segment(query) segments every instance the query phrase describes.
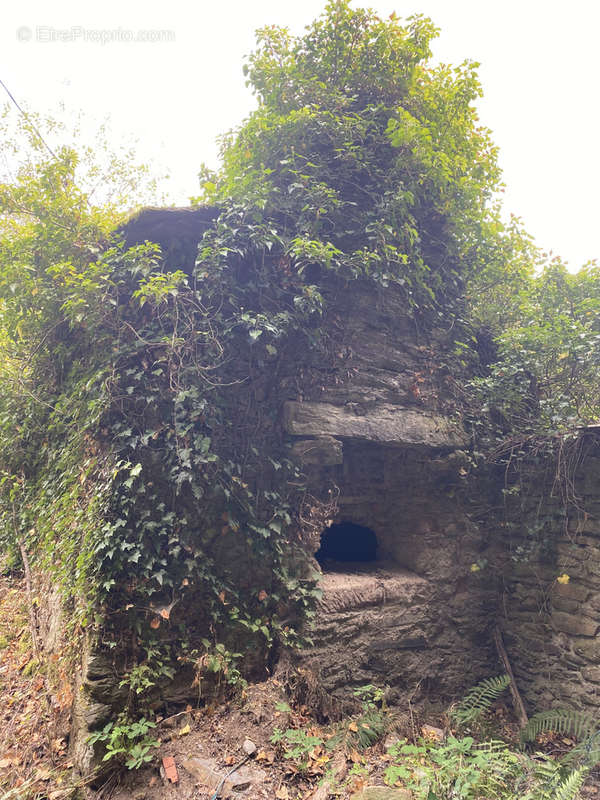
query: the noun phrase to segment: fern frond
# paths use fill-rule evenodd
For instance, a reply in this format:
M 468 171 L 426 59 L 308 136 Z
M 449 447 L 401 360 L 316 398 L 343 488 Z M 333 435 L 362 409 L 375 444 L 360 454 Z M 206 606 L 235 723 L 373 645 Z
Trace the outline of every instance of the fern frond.
M 533 758 L 534 770 L 534 783 L 532 787 L 531 800 L 555 800 L 555 793 L 568 776 L 565 769 L 558 761 L 543 753 L 536 753 L 534 760 Z
M 479 752 L 491 754 L 503 753 L 508 752 L 508 747 L 506 742 L 498 739 L 490 739 L 482 742 L 478 742 L 473 745 L 473 750 Z
M 571 772 L 558 786 L 553 796 L 552 800 L 576 800 L 579 796 L 580 790 L 585 780 L 588 771 L 586 767 L 582 767 Z
M 581 741 L 594 733 L 596 726 L 593 718 L 582 712 L 565 709 L 556 709 L 539 713 L 530 718 L 529 722 L 521 731 L 521 743 L 533 742 L 541 732 L 554 731 L 563 735 L 570 735 Z
M 560 759 L 561 764 L 567 766 L 584 766 L 590 768 L 595 767 L 600 761 L 600 730 L 596 730 L 590 735 L 581 741 Z
M 482 681 L 470 690 L 464 698 L 455 708 L 451 713 L 452 720 L 458 725 L 464 725 L 473 722 L 484 713 L 508 686 L 510 681 L 509 676 L 505 674 L 500 676 L 486 679 Z
M 547 790 L 546 794 L 549 798 L 551 793 L 560 782 L 564 776 L 560 764 L 549 756 L 542 753 L 536 753 L 534 761 L 535 768 L 534 772 L 536 781 L 543 784 Z
M 371 746 L 377 741 L 382 738 L 386 731 L 386 721 L 382 712 L 377 709 L 367 711 L 357 720 L 358 730 L 358 743 L 359 749 L 365 749 Z

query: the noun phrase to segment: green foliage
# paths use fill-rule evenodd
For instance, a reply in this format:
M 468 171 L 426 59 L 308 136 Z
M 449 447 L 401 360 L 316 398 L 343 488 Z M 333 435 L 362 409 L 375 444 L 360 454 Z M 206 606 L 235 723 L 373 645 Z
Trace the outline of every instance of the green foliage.
M 268 250 L 288 262 L 294 284 L 302 288 L 304 274 L 310 263 L 348 278 L 366 277 L 384 286 L 393 283 L 404 290 L 409 310 L 435 309 L 437 314 L 450 315 L 450 305 L 460 297 L 465 277 L 483 268 L 482 245 L 474 240 L 485 230 L 494 239 L 501 226 L 488 203 L 498 183 L 497 157 L 486 130 L 477 124 L 474 102 L 481 92 L 473 63 L 454 68 L 429 64 L 429 44 L 437 32 L 429 20 L 419 16 L 410 18 L 404 27 L 395 16 L 385 21 L 365 9 L 352 10 L 347 0 L 335 0 L 301 37 L 293 37 L 286 31 L 272 26 L 259 31 L 258 48 L 246 64 L 247 79 L 261 101 L 258 110 L 238 129 L 223 140 L 224 170 L 205 183 L 206 199 L 221 201 L 240 222 L 239 202 L 246 208 L 245 220 L 256 219 L 253 236 L 269 236 Z
M 238 665 L 242 657 L 242 653 L 234 653 L 230 651 L 221 643 L 211 644 L 207 639 L 203 639 L 202 643 L 205 649 L 204 653 L 199 655 L 197 651 L 190 652 L 190 657 L 193 661 L 195 666 L 199 697 L 202 697 L 203 687 L 203 681 L 212 676 L 216 681 L 216 686 L 211 687 L 213 692 L 218 694 L 223 683 L 239 692 L 243 690 L 247 684 L 240 671 Z
M 368 282 L 374 288 L 395 286 L 420 331 L 442 324 L 452 342 L 445 367 L 464 366 L 473 355 L 465 317 L 465 292 L 486 274 L 493 284 L 508 260 L 517 275 L 526 275 L 527 242 L 516 228 L 503 228 L 492 200 L 500 180 L 495 150 L 473 107 L 480 93 L 475 65 L 435 66 L 429 62 L 434 26 L 425 18 L 386 19 L 338 0 L 299 38 L 277 28 L 264 28 L 247 66 L 248 81 L 259 97 L 259 108 L 223 142 L 223 170 L 206 177 L 204 198 L 215 204 L 193 268 L 148 243 L 127 250 L 113 231 L 123 219 L 119 199 L 97 206 L 81 174 L 100 177 L 89 156 L 66 145 L 49 157 L 31 130 L 28 134 L 31 153 L 15 176 L 0 183 L 0 465 L 10 485 L 18 484 L 20 495 L 15 526 L 10 501 L 1 501 L 3 544 L 18 530 L 41 563 L 53 570 L 78 611 L 73 616 L 81 626 L 104 620 L 102 642 L 106 647 L 157 648 L 160 658 L 126 654 L 126 680 L 134 697 L 143 696 L 160 677 L 159 662 L 170 669 L 186 644 L 209 673 L 238 681 L 246 660 L 256 667 L 276 644 L 298 645 L 319 596 L 300 508 L 305 499 L 304 478 L 272 421 L 280 411 L 282 365 L 297 362 L 299 351 L 325 375 L 333 360 L 322 323 L 331 295 L 349 281 Z M 113 180 L 131 188 L 132 169 L 111 158 Z M 209 630 L 214 644 L 202 644 Z
M 463 800 L 541 800 L 575 800 L 589 772 L 588 766 L 580 766 L 572 770 L 549 757 L 539 754 L 532 758 L 512 751 L 504 742 L 492 740 L 477 744 L 471 736 L 460 739 L 449 737 L 445 743 L 421 741 L 414 745 L 404 740 L 389 749 L 390 763 L 385 772 L 384 779 L 389 786 L 403 786 L 411 791 L 416 800 L 450 800 L 457 797 Z
M 370 710 L 376 708 L 380 708 L 385 710 L 387 706 L 385 696 L 385 689 L 372 684 L 368 684 L 355 688 L 353 691 L 354 696 L 362 702 L 365 710 Z
M 587 768 L 580 768 L 575 770 L 562 780 L 555 790 L 552 800 L 574 800 L 579 797 L 579 793 L 587 776 Z
M 260 99 L 259 109 L 223 143 L 224 167 L 206 190 L 220 204 L 189 275 L 176 262 L 167 266 L 157 245 L 148 244 L 125 250 L 110 233 L 121 218 L 118 201 L 97 208 L 81 180 L 91 156 L 66 147 L 50 158 L 32 133 L 33 156 L 0 193 L 3 218 L 0 276 L 1 345 L 6 356 L 0 410 L 0 454 L 5 471 L 22 479 L 19 529 L 31 531 L 31 549 L 44 552 L 71 597 L 85 598 L 79 620 L 85 624 L 94 605 L 110 620 L 103 639 L 111 647 L 130 628 L 147 643 L 158 634 L 166 663 L 176 657 L 169 642 L 188 635 L 194 648 L 210 628 L 226 652 L 266 653 L 276 640 L 298 644 L 302 624 L 312 616 L 318 592 L 298 516 L 304 484 L 276 431 L 263 423 L 278 412 L 272 375 L 302 347 L 322 360 L 327 350 L 320 324 L 332 280 L 366 279 L 381 287 L 394 283 L 405 295 L 408 313 L 449 321 L 460 308 L 465 278 L 481 266 L 474 234 L 488 218 L 488 202 L 499 180 L 495 152 L 487 133 L 477 123 L 473 105 L 480 91 L 473 65 L 434 68 L 428 62 L 433 25 L 419 16 L 401 24 L 337 1 L 298 39 L 274 28 L 263 30 L 246 72 Z M 132 174 L 113 160 L 115 179 Z M 135 674 L 141 688 L 148 665 L 142 663 Z M 233 569 L 228 556 L 250 569 Z M 11 437 L 17 419 L 20 437 Z
M 159 747 L 160 742 L 150 736 L 148 732 L 156 727 L 155 723 L 142 718 L 136 721 L 132 721 L 122 715 L 117 721 L 108 723 L 102 730 L 94 732 L 88 739 L 88 744 L 92 745 L 99 743 L 106 749 L 102 761 L 109 761 L 114 760 L 114 766 L 124 766 L 129 770 L 142 768 L 154 758 L 153 749 Z
M 571 735 L 579 740 L 587 738 L 597 729 L 594 719 L 585 713 L 572 710 L 556 709 L 536 714 L 531 717 L 527 724 L 521 731 L 521 741 L 525 743 L 534 741 L 541 732 L 555 731 L 563 735 Z
M 560 762 L 542 754 L 538 754 L 534 763 L 532 779 L 535 787 L 525 798 L 533 800 L 577 800 L 580 796 L 580 791 L 589 772 L 588 767 L 579 767 L 573 770 L 566 769 Z
M 451 717 L 454 723 L 459 726 L 467 725 L 476 721 L 487 711 L 495 700 L 503 693 L 510 683 L 509 675 L 501 675 L 501 676 L 485 679 L 470 690 L 467 694 L 451 711 Z
M 509 432 L 514 436 L 543 436 L 548 437 L 576 432 L 577 427 L 600 419 L 600 398 L 597 377 L 600 360 L 600 329 L 597 324 L 600 307 L 600 271 L 596 265 L 591 265 L 572 275 L 557 259 L 546 266 L 541 274 L 515 293 L 519 308 L 510 325 L 498 336 L 498 359 L 489 376 L 476 382 L 482 400 L 496 422 L 496 427 L 490 435 L 501 438 Z
M 442 744 L 423 741 L 413 745 L 403 740 L 388 750 L 392 762 L 385 770 L 384 780 L 389 786 L 402 785 L 409 789 L 417 800 L 449 800 L 456 797 L 466 800 L 480 798 L 511 798 L 519 795 L 511 793 L 518 787 L 522 773 L 521 757 L 509 750 L 503 742 L 493 741 L 478 745 L 471 736 L 459 740 L 451 736 Z
M 594 718 L 584 713 L 568 709 L 555 709 L 545 712 L 541 712 L 531 717 L 528 723 L 521 731 L 521 740 L 523 744 L 533 742 L 542 733 L 551 731 L 556 732 L 564 736 L 572 736 L 577 740 L 577 744 L 561 757 L 559 761 L 562 771 L 561 776 L 569 775 L 568 770 L 579 771 L 592 769 L 600 763 L 600 730 Z
M 322 737 L 306 731 L 302 729 L 288 729 L 284 731 L 276 727 L 269 742 L 282 746 L 284 758 L 292 760 L 299 771 L 303 771 L 307 769 L 310 763 L 310 756 L 313 751 L 323 745 L 324 741 Z
M 135 705 L 139 705 L 151 689 L 159 684 L 162 679 L 172 679 L 175 671 L 171 664 L 165 659 L 164 654 L 159 642 L 146 642 L 144 648 L 145 658 L 132 666 L 130 670 L 125 674 L 119 685 L 121 687 L 127 687 L 129 691 L 128 703 L 131 710 Z
M 94 558 L 97 533 L 105 521 L 110 486 L 108 457 L 91 438 L 108 403 L 106 353 L 114 347 L 113 331 L 100 323 L 112 314 L 110 273 L 114 263 L 114 251 L 101 252 L 110 232 L 123 217 L 123 202 L 131 191 L 141 196 L 145 174 L 130 159 L 121 161 L 105 148 L 101 135 L 96 140 L 96 148 L 74 148 L 70 133 L 62 126 L 35 118 L 36 125 L 56 144 L 54 154 L 49 154 L 32 124 L 5 111 L 0 124 L 7 155 L 6 172 L 0 176 L 0 470 L 6 481 L 0 490 L 0 545 L 10 549 L 18 535 L 33 559 L 52 569 L 67 595 L 74 600 L 73 620 L 86 625 L 96 595 L 98 565 Z M 101 182 L 102 205 L 92 202 Z

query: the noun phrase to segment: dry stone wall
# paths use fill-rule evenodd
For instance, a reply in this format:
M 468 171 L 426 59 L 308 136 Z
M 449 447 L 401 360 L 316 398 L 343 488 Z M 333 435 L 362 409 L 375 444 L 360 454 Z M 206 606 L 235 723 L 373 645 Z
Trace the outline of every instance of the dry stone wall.
M 248 376 L 244 363 L 233 381 L 255 407 L 279 408 L 279 414 L 256 414 L 256 423 L 301 464 L 307 483 L 307 501 L 330 507 L 332 522 L 350 522 L 374 531 L 378 546 L 375 562 L 326 564 L 321 581 L 322 597 L 311 636 L 314 644 L 295 657 L 300 666 L 316 674 L 332 696 L 347 696 L 353 688 L 370 683 L 390 687 L 395 701 L 458 697 L 480 679 L 501 672 L 493 642 L 493 629 L 500 622 L 516 677 L 530 711 L 556 706 L 600 707 L 600 438 L 588 433 L 576 483 L 579 500 L 566 517 L 561 499 L 553 496 L 552 469 L 547 490 L 534 471 L 507 526 L 474 511 L 474 499 L 485 507 L 487 489 L 469 480 L 469 441 L 460 418 L 460 383 L 469 377 L 457 373 L 452 330 L 433 329 L 407 313 L 405 295 L 395 287 L 377 288 L 370 282 L 317 277 L 327 305 L 323 318 L 315 321 L 317 347 L 308 347 L 306 341 L 282 342 L 283 359 Z M 86 738 L 122 707 L 125 700 L 115 660 L 86 645 L 77 686 L 71 747 L 74 761 L 84 773 L 95 759 Z M 210 209 L 149 209 L 130 222 L 123 232 L 127 244 L 158 240 L 170 267 L 192 269 L 199 240 L 217 212 Z M 156 688 L 156 705 L 182 703 L 194 696 L 193 673 L 180 670 L 175 679 Z M 232 570 L 261 585 L 248 571 L 243 548 L 223 536 L 214 557 L 228 559 Z M 256 651 L 256 661 L 267 662 L 267 653 Z M 500 573 L 505 580 L 499 588 L 494 576 Z
M 398 701 L 418 695 L 458 696 L 480 679 L 498 671 L 492 639 L 496 610 L 496 589 L 473 568 L 482 557 L 482 532 L 469 515 L 466 477 L 468 438 L 452 405 L 451 376 L 443 366 L 448 345 L 439 331 L 424 335 L 406 316 L 401 294 L 390 288 L 381 293 L 359 285 L 349 290 L 338 288 L 326 322 L 334 370 L 319 384 L 310 365 L 298 364 L 294 389 L 283 403 L 282 422 L 294 456 L 302 462 L 313 495 L 327 501 L 327 491 L 338 500 L 334 522 L 350 522 L 373 530 L 378 541 L 377 562 L 361 564 L 327 564 L 321 583 L 323 594 L 312 636 L 315 645 L 301 656 L 302 667 L 312 669 L 330 692 L 340 696 L 365 683 L 390 686 Z
M 482 678 L 498 671 L 491 642 L 496 610 L 496 589 L 473 568 L 481 557 L 481 532 L 467 515 L 461 497 L 461 456 L 453 452 L 442 456 L 426 448 L 382 448 L 376 445 L 345 441 L 344 464 L 322 470 L 320 480 L 333 482 L 340 490 L 337 519 L 369 527 L 378 537 L 378 560 L 359 565 L 343 563 L 326 564 L 321 586 L 323 593 L 313 634 L 314 646 L 303 655 L 303 664 L 317 671 L 328 690 L 341 695 L 367 682 L 392 687 L 398 700 L 414 695 L 456 697 Z
M 522 489 L 520 502 L 509 510 L 507 526 L 510 532 L 499 530 L 511 558 L 504 564 L 505 582 L 500 600 L 499 619 L 517 680 L 529 711 L 568 707 L 597 712 L 600 704 L 600 438 L 596 432 L 583 433 L 578 453 L 579 467 L 570 478 L 569 490 L 575 502 L 565 507 L 560 494 L 562 483 L 554 480 L 555 473 L 548 463 L 543 470 L 532 468 Z

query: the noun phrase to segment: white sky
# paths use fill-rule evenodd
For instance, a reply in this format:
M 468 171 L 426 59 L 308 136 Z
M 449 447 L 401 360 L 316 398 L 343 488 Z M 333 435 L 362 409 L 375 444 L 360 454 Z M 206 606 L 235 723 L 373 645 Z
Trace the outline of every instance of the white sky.
M 298 33 L 324 8 L 325 0 L 171 0 L 96 0 L 95 4 L 71 0 L 4 2 L 0 7 L 0 75 L 20 102 L 35 111 L 55 113 L 61 101 L 74 112 L 80 109 L 100 119 L 110 114 L 114 136 L 120 140 L 138 139 L 139 160 L 151 163 L 157 172 L 170 172 L 167 192 L 170 202 L 184 205 L 198 190 L 197 172 L 201 161 L 217 166 L 216 137 L 241 121 L 255 104 L 242 76 L 242 59 L 253 47 L 255 29 L 265 24 L 282 24 Z M 401 18 L 419 11 L 431 17 L 442 32 L 433 49 L 437 59 L 455 64 L 467 58 L 478 61 L 486 98 L 480 104 L 481 121 L 491 128 L 500 151 L 506 189 L 505 210 L 521 217 L 539 245 L 564 257 L 573 269 L 600 255 L 600 206 L 597 196 L 600 180 L 599 133 L 600 129 L 598 29 L 600 21 L 600 4 L 592 0 L 374 0 L 355 0 L 355 5 L 369 5 L 384 16 L 396 11 Z M 122 31 L 169 30 L 175 40 L 160 43 L 116 41 L 105 44 L 89 40 L 119 27 Z M 51 34 L 38 28 L 68 30 L 81 27 L 76 42 L 40 41 Z

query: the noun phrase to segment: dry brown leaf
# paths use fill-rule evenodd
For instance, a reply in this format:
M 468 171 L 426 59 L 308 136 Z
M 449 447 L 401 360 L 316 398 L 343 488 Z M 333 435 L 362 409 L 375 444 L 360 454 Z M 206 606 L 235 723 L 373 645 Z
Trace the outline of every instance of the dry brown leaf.
M 276 791 L 275 796 L 278 800 L 289 800 L 289 793 L 287 787 L 283 786 L 282 786 Z
M 353 721 L 349 723 L 348 728 L 351 731 L 356 732 L 358 731 L 358 727 L 356 722 L 354 721 Z
M 264 761 L 270 764 L 274 763 L 275 759 L 275 751 L 270 751 L 260 750 L 256 756 L 256 761 Z

